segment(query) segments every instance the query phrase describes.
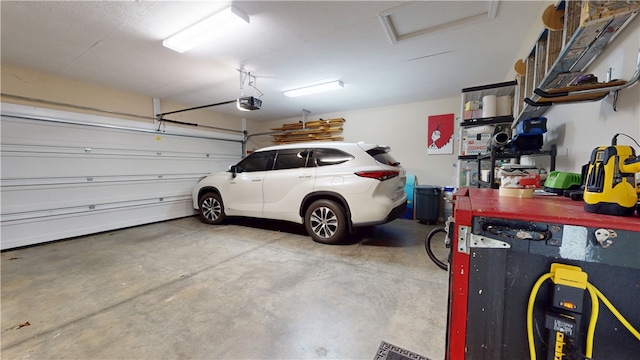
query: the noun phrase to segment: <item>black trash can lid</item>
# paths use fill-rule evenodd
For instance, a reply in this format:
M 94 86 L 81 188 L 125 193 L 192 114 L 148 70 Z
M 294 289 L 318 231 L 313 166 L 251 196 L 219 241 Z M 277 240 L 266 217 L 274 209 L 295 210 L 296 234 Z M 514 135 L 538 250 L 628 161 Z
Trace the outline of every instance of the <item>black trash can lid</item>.
M 421 185 L 419 186 L 415 186 L 416 193 L 417 192 L 433 192 L 435 189 L 435 192 L 440 193 L 441 189 L 440 187 L 432 185 Z

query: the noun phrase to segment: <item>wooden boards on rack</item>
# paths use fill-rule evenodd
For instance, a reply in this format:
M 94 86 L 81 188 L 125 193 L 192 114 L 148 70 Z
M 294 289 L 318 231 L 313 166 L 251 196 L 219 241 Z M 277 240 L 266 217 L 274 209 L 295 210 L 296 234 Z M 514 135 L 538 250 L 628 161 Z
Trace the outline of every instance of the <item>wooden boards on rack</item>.
M 335 119 L 309 121 L 304 124 L 300 121 L 295 123 L 289 123 L 277 128 L 272 128 L 273 131 L 281 131 L 281 133 L 273 134 L 273 143 L 278 144 L 294 143 L 314 141 L 342 141 L 343 137 L 336 135 L 341 133 L 343 129 L 342 125 L 346 120 L 342 118 L 333 118 Z

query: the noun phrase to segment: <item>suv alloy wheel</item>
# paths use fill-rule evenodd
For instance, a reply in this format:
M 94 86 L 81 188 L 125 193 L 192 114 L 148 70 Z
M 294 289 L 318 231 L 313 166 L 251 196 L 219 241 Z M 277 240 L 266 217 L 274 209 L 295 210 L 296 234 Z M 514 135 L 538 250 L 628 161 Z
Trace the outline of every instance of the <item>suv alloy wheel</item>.
M 325 199 L 315 201 L 310 205 L 305 214 L 305 228 L 314 241 L 327 244 L 335 244 L 343 240 L 346 234 L 348 227 L 344 209 L 334 201 Z
M 217 193 L 212 192 L 208 192 L 201 197 L 199 203 L 199 211 L 200 219 L 204 222 L 210 224 L 218 225 L 223 223 L 225 216 L 224 211 L 224 207 L 222 201 Z

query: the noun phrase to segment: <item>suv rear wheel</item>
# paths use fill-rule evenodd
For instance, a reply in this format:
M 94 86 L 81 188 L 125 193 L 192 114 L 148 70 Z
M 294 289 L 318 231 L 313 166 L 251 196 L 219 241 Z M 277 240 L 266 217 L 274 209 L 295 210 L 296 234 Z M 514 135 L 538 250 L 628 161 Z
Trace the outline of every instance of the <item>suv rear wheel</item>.
M 307 231 L 314 241 L 327 244 L 335 244 L 343 240 L 347 232 L 347 221 L 344 208 L 332 200 L 322 199 L 315 201 L 310 205 L 305 214 L 305 226 Z
M 220 195 L 216 193 L 212 192 L 208 192 L 201 197 L 199 201 L 199 211 L 200 219 L 205 223 L 217 225 L 222 224 L 225 218 L 224 207 Z

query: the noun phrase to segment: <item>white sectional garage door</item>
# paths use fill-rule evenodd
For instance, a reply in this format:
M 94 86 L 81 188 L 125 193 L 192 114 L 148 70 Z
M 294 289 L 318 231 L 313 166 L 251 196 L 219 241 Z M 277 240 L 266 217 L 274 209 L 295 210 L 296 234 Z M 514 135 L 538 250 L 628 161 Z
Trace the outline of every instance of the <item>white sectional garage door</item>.
M 179 128 L 167 128 L 164 133 L 155 131 L 155 124 L 2 103 L 1 139 L 1 248 L 5 249 L 192 215 L 191 190 L 199 178 L 211 172 L 225 170 L 242 157 L 242 136 Z

